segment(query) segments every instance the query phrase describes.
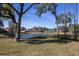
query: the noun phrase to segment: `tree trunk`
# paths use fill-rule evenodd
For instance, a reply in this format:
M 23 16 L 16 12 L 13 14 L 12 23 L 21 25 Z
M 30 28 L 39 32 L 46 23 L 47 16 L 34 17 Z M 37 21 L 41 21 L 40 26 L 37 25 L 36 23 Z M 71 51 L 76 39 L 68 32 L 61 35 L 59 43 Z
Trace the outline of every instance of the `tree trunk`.
M 57 21 L 57 27 L 56 32 L 57 30 L 57 37 L 59 34 L 59 30 L 58 19 Z
M 10 31 L 11 37 L 15 37 L 14 28 L 15 30 L 14 25 L 14 23 L 13 23 L 11 28 Z
M 67 24 L 65 19 L 64 21 L 64 36 L 66 37 L 67 28 Z
M 20 14 L 18 21 L 18 32 L 16 41 L 20 42 L 18 41 L 20 41 L 20 36 L 21 26 L 21 22 L 22 16 Z
M 59 34 L 59 29 L 58 20 L 56 14 L 54 14 L 56 19 L 57 29 L 56 27 L 57 37 Z
M 17 24 L 13 23 L 13 32 L 14 38 L 16 35 L 16 25 Z
M 65 16 L 64 23 L 64 35 L 66 38 L 67 26 L 66 15 L 66 6 L 65 8 L 64 6 L 64 11 L 65 15 L 63 16 Z M 65 4 L 63 5 L 65 6 Z
M 77 3 L 75 3 L 74 8 L 74 15 L 75 13 L 74 18 L 74 39 L 75 41 L 79 41 L 78 36 L 77 29 L 76 25 L 79 23 L 77 22 L 78 16 L 77 18 L 78 14 L 77 15 L 78 11 Z

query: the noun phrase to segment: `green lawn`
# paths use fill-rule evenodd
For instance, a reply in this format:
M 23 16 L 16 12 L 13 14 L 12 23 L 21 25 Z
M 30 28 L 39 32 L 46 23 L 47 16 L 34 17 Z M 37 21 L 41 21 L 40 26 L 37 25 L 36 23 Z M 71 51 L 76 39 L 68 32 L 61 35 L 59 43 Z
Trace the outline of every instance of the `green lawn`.
M 16 55 L 31 56 L 49 56 L 53 55 L 51 56 L 56 55 L 56 56 L 59 55 L 79 55 L 79 42 L 75 42 L 71 41 L 67 42 L 61 41 L 57 41 L 56 39 L 50 38 L 43 38 L 45 39 L 41 38 L 42 39 L 37 38 L 37 39 L 28 40 L 23 42 L 16 42 L 15 39 L 0 39 L 0 55 L 10 55 L 15 56 Z

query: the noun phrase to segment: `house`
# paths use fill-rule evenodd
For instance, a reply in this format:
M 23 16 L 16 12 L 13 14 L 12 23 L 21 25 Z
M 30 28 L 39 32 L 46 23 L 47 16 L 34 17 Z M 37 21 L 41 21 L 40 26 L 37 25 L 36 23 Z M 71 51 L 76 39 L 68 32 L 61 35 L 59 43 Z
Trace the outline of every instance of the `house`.
M 34 27 L 32 28 L 27 30 L 27 31 L 36 32 L 44 32 L 50 30 L 48 28 L 42 27 Z

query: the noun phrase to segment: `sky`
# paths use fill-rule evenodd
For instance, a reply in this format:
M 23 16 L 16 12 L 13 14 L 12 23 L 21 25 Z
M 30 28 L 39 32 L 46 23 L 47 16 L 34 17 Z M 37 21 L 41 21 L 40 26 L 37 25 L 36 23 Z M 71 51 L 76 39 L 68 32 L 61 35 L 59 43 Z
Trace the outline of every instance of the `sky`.
M 36 26 L 36 27 L 39 27 L 40 26 L 40 27 L 46 27 L 46 28 L 49 28 L 52 29 L 56 27 L 55 21 L 56 22 L 54 15 L 53 15 L 50 12 L 48 12 L 45 14 L 42 15 L 42 16 L 40 17 L 35 14 L 36 13 L 36 10 L 35 7 L 32 7 L 27 13 L 25 13 L 25 15 L 23 16 L 23 18 L 22 18 L 22 24 L 20 25 L 26 28 L 26 29 L 31 28 Z M 57 12 L 57 15 L 58 15 L 64 12 L 64 6 L 66 8 L 66 12 L 70 12 L 73 13 L 74 4 L 57 4 L 57 9 L 56 9 L 57 11 L 56 12 Z M 5 27 L 8 27 L 8 24 L 7 21 L 4 22 Z M 25 4 L 25 8 L 24 9 L 26 8 L 29 7 L 30 4 Z M 16 4 L 16 6 L 14 7 L 19 8 L 18 5 Z M 79 20 L 78 21 L 79 22 Z M 78 11 L 79 12 L 79 11 Z M 78 13 L 79 14 L 79 13 Z

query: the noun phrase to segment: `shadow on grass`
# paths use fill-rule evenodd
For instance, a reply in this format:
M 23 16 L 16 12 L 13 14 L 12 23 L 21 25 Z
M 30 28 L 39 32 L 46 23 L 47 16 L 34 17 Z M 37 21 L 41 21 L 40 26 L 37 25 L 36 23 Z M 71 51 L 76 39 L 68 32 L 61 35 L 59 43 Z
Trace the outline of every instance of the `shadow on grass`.
M 66 44 L 72 42 L 72 40 L 65 38 L 66 39 L 60 38 L 55 38 L 57 39 L 53 39 L 41 40 L 36 40 L 34 39 L 27 42 L 25 43 L 32 44 L 39 44 L 52 43 L 62 43 Z
M 48 37 L 32 37 L 34 38 L 24 39 L 23 39 L 18 42 L 22 42 L 29 41 L 35 40 L 39 39 L 37 40 L 42 39 L 46 39 Z
M 14 38 L 14 35 L 7 33 L 0 33 L 0 38 L 6 38 L 4 39 L 9 38 Z
M 11 54 L 20 53 L 20 51 L 15 51 L 13 52 L 0 52 L 0 55 L 6 55 Z

